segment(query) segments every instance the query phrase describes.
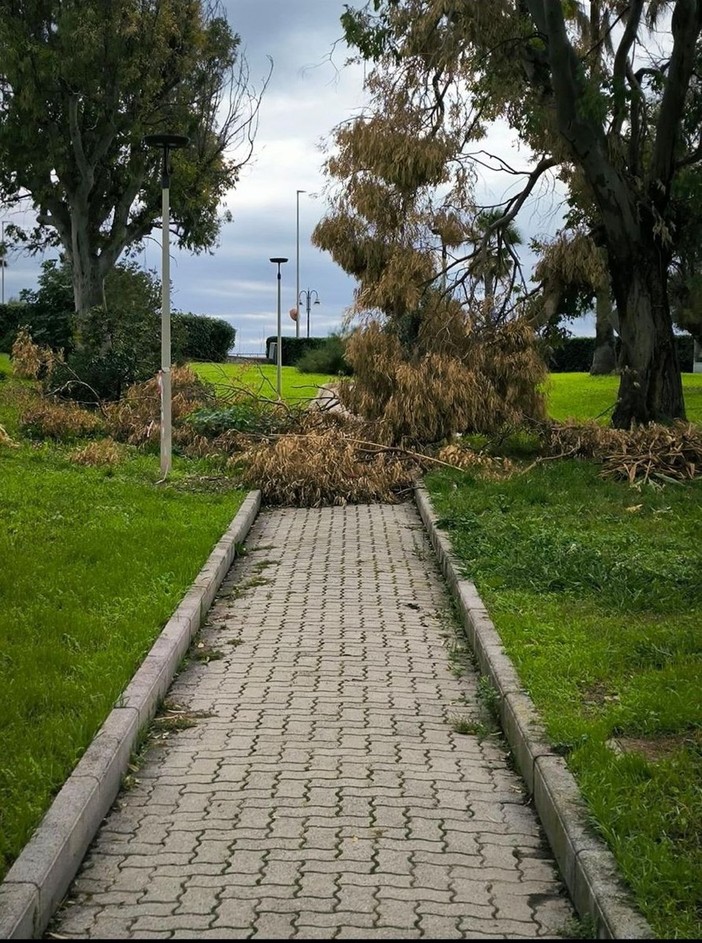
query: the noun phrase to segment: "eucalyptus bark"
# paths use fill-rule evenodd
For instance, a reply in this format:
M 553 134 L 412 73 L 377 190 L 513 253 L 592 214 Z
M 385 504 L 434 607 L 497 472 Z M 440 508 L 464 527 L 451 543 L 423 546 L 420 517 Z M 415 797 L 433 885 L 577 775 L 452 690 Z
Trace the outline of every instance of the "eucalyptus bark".
M 611 316 L 612 310 L 609 287 L 598 289 L 596 296 L 596 329 L 595 348 L 592 363 L 589 371 L 591 375 L 605 375 L 610 374 L 614 371 L 616 364 L 614 345 L 614 333 Z
M 695 45 L 702 23 L 702 4 L 696 0 L 677 0 L 672 19 L 673 47 L 646 172 L 638 177 L 612 161 L 609 134 L 617 137 L 618 131 L 607 132 L 582 103 L 588 98 L 580 61 L 568 37 L 561 0 L 524 0 L 547 43 L 551 88 L 557 129 L 589 186 L 603 225 L 622 342 L 620 389 L 612 423 L 620 428 L 651 421 L 663 421 L 685 416 L 682 383 L 677 359 L 667 291 L 667 269 L 670 257 L 664 223 L 669 204 L 671 183 L 675 172 L 674 154 L 695 59 Z M 643 9 L 642 0 L 633 0 L 627 24 L 615 57 L 613 76 L 615 87 L 623 84 L 625 69 Z

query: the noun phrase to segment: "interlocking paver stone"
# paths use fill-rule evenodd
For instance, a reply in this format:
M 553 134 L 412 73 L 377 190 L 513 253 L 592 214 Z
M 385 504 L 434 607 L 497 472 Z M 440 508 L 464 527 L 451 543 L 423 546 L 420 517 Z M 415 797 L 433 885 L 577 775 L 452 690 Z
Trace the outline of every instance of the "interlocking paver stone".
M 415 509 L 409 505 L 276 510 L 261 513 L 247 540 L 248 553 L 235 561 L 208 616 L 202 642 L 226 654 L 220 661 L 190 663 L 174 683 L 169 698 L 201 714 L 195 726 L 153 744 L 132 788 L 123 794 L 98 835 L 52 930 L 74 938 L 174 938 L 185 936 L 248 938 L 394 939 L 557 936 L 573 915 L 520 780 L 510 768 L 500 739 L 458 734 L 452 727 L 457 717 L 478 721 L 477 679 L 470 668 L 457 677 L 447 656 L 453 640 L 449 598 Z

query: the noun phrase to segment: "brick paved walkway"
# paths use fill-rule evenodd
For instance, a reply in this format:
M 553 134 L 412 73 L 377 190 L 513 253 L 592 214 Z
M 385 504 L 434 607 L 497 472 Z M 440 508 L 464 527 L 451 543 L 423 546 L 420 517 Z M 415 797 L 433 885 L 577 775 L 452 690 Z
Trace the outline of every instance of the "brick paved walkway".
M 559 935 L 572 914 L 534 816 L 497 737 L 454 732 L 455 719 L 481 720 L 472 668 L 459 677 L 449 656 L 454 640 L 449 601 L 414 506 L 377 506 L 262 512 L 247 541 L 248 554 L 236 561 L 213 608 L 202 642 L 225 653 L 222 660 L 192 661 L 172 686 L 171 701 L 205 713 L 194 725 L 152 745 L 132 787 L 122 795 L 95 842 L 53 932 L 64 937 L 145 938 L 189 937 L 254 938 L 516 938 Z

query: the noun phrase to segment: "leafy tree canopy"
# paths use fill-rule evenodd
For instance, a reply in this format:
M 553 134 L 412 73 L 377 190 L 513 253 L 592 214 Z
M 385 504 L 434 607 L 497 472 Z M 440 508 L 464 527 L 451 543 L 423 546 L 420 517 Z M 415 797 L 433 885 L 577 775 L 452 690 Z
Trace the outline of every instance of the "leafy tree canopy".
M 0 198 L 13 205 L 29 201 L 37 211 L 37 227 L 30 233 L 13 232 L 32 248 L 61 244 L 72 267 L 75 308 L 80 312 L 102 302 L 103 279 L 126 249 L 139 243 L 157 224 L 161 214 L 160 153 L 143 145 L 145 134 L 167 131 L 188 135 L 190 146 L 172 154 L 171 204 L 178 245 L 197 251 L 213 248 L 222 220 L 217 211 L 226 192 L 235 185 L 241 164 L 250 155 L 258 103 L 249 86 L 247 70 L 239 50 L 240 42 L 217 3 L 187 0 L 0 0 Z M 233 155 L 235 143 L 244 143 L 244 153 Z
M 480 162 L 505 169 L 520 184 L 502 206 L 502 218 L 485 232 L 486 241 L 497 228 L 510 224 L 544 173 L 554 167 L 569 187 L 572 203 L 597 231 L 595 244 L 604 247 L 622 338 L 622 379 L 614 421 L 616 425 L 685 415 L 673 338 L 667 278 L 683 232 L 676 220 L 676 182 L 702 159 L 702 146 L 699 133 L 702 102 L 699 61 L 702 3 L 697 0 L 471 0 L 372 0 L 359 10 L 347 8 L 343 20 L 347 40 L 362 56 L 378 63 L 370 82 L 383 81 L 406 112 L 423 124 L 424 136 L 453 146 L 445 162 L 461 168 L 466 176 Z M 479 143 L 489 122 L 504 119 L 535 155 L 529 169 L 511 168 L 497 155 L 484 155 Z

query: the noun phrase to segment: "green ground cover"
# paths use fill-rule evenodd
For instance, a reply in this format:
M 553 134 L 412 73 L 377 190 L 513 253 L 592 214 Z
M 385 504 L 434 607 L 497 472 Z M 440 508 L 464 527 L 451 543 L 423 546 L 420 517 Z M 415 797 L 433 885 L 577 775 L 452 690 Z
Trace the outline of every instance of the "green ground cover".
M 560 420 L 571 418 L 582 420 L 598 417 L 604 424 L 608 422 L 617 397 L 619 379 L 616 375 L 606 376 L 591 376 L 587 373 L 555 373 L 550 375 L 546 388 L 549 407 L 549 414 L 553 419 Z M 702 374 L 682 373 L 687 418 L 693 422 L 702 423 Z
M 277 369 L 275 365 L 265 363 L 259 364 L 235 363 L 192 363 L 192 367 L 203 378 L 213 383 L 220 395 L 225 395 L 233 387 L 243 387 L 258 395 L 273 399 L 277 399 Z M 294 367 L 282 367 L 281 374 L 282 398 L 290 404 L 303 402 L 315 397 L 319 387 L 336 379 L 325 374 L 303 374 Z
M 213 471 L 206 463 L 176 459 L 168 485 L 158 486 L 158 457 L 127 450 L 127 460 L 112 468 L 81 467 L 68 461 L 69 447 L 22 442 L 20 448 L 0 447 L 0 689 L 2 693 L 2 722 L 0 726 L 0 879 L 22 847 L 163 626 L 241 504 L 242 491 L 214 491 L 202 477 Z M 16 436 L 15 381 L 0 381 L 0 422 Z
M 610 845 L 642 911 L 662 938 L 698 938 L 702 933 L 702 628 L 702 481 L 676 486 L 635 488 L 600 478 L 594 463 L 563 461 L 543 464 L 509 480 L 492 481 L 460 473 L 435 473 L 426 480 L 435 505 L 468 577 L 476 583 L 524 683 L 544 717 L 551 740 L 567 758 L 588 803 L 593 823 Z

